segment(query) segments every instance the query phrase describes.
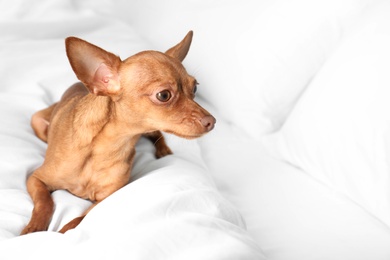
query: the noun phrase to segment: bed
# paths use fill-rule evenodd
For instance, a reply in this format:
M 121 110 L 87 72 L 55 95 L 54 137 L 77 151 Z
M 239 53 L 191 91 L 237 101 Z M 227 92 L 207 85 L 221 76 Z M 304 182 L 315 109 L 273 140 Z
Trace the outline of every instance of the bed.
M 321 259 L 390 260 L 390 17 L 390 2 L 375 0 L 298 0 L 196 1 L 54 0 L 30 1 L 29 0 L 0 1 L 0 259 L 227 259 L 314 260 Z M 63 234 L 56 232 L 66 223 L 83 212 L 92 203 L 60 190 L 52 193 L 56 206 L 48 231 L 19 236 L 20 232 L 30 219 L 33 204 L 26 190 L 26 179 L 44 160 L 46 145 L 35 136 L 30 126 L 31 115 L 59 99 L 65 89 L 76 81 L 65 54 L 64 38 L 71 35 L 85 39 L 124 58 L 143 50 L 150 49 L 164 51 L 180 40 L 190 30 L 194 30 L 194 40 L 184 65 L 200 84 L 196 99 L 217 118 L 216 127 L 211 133 L 197 140 L 186 140 L 167 134 L 166 139 L 175 154 L 156 160 L 152 143 L 142 139 L 138 144 L 131 182 L 95 207 L 78 227 Z

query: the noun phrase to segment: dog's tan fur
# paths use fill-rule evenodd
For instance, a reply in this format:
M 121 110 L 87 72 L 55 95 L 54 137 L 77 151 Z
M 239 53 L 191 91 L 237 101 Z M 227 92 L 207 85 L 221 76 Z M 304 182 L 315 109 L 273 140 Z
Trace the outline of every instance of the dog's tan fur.
M 95 202 L 83 215 L 71 221 L 59 231 L 63 233 L 77 226 L 92 207 L 129 182 L 131 169 L 135 152 L 135 146 L 139 138 L 144 135 L 154 142 L 156 147 L 156 157 L 162 157 L 172 153 L 165 141 L 160 131 L 164 131 L 185 138 L 196 138 L 210 131 L 215 123 L 215 119 L 193 100 L 197 83 L 194 77 L 188 75 L 181 62 L 186 56 L 192 40 L 192 31 L 181 42 L 164 53 L 153 51 L 141 52 L 122 61 L 117 56 L 78 38 L 72 37 L 66 39 L 67 54 L 71 65 L 80 82 L 73 85 L 66 91 L 59 102 L 34 114 L 32 118 L 32 126 L 37 136 L 48 144 L 45 161 L 27 180 L 27 188 L 34 203 L 34 207 L 31 220 L 20 234 L 25 234 L 37 231 L 47 230 L 54 208 L 51 192 L 61 189 L 66 190 L 79 197 Z

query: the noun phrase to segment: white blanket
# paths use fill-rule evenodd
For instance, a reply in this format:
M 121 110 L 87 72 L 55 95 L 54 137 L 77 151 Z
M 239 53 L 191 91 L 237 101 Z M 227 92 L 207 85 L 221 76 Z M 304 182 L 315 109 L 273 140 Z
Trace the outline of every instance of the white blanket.
M 79 216 L 91 203 L 75 197 L 65 191 L 57 191 L 52 194 L 56 204 L 55 212 L 48 232 L 41 232 L 20 237 L 19 233 L 29 220 L 33 205 L 25 187 L 26 177 L 43 162 L 46 145 L 35 137 L 29 123 L 32 114 L 57 100 L 66 88 L 76 80 L 67 61 L 64 46 L 64 38 L 71 35 L 81 37 L 119 55 L 123 58 L 145 49 L 154 49 L 151 44 L 141 38 L 132 27 L 115 20 L 109 19 L 74 1 L 41 1 L 39 5 L 30 1 L 1 2 L 0 33 L 0 144 L 0 259 L 82 259 L 87 259 L 265 259 L 260 249 L 247 233 L 243 219 L 236 209 L 218 193 L 203 161 L 197 141 L 187 141 L 171 136 L 166 137 L 175 154 L 156 161 L 152 144 L 143 139 L 138 146 L 131 183 L 105 200 L 92 210 L 77 228 L 63 235 L 55 232 L 71 219 Z M 172 46 L 160 46 L 153 44 L 163 51 Z M 181 40 L 174 38 L 172 45 Z

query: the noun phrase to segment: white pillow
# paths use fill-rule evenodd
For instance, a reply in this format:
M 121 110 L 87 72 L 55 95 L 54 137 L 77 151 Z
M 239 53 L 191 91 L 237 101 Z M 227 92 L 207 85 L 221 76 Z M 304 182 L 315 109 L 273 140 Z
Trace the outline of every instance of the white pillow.
M 386 2 L 374 9 L 358 24 L 355 31 L 348 36 L 314 79 L 309 88 L 301 98 L 280 132 L 264 139 L 265 143 L 275 155 L 300 168 L 328 185 L 336 191 L 346 195 L 379 219 L 390 225 L 390 173 L 389 168 L 390 156 L 390 15 L 390 3 Z
M 180 40 L 188 30 L 193 29 L 195 33 L 193 44 L 186 63 L 189 72 L 195 75 L 200 83 L 199 93 L 217 108 L 224 118 L 238 125 L 255 138 L 262 133 L 274 131 L 279 128 L 302 92 L 313 76 L 339 41 L 342 33 L 370 1 L 338 0 L 329 0 L 315 1 L 307 0 L 247 1 L 243 2 L 233 1 L 192 1 L 184 5 L 180 0 L 161 1 L 147 0 L 141 4 L 124 8 L 124 1 L 119 5 L 116 14 L 136 25 L 145 36 L 167 48 L 176 41 Z

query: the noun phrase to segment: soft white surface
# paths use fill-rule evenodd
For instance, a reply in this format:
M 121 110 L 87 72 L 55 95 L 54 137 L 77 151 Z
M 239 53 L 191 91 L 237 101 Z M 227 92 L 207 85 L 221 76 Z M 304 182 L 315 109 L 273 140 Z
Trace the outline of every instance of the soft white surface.
M 39 5 L 27 0 L 0 2 L 0 121 L 0 240 L 0 259 L 40 258 L 73 259 L 79 256 L 89 259 L 277 259 L 293 260 L 340 259 L 346 260 L 390 260 L 389 195 L 389 83 L 390 37 L 389 4 L 380 0 L 264 0 L 234 1 L 205 0 L 129 1 L 124 0 L 40 1 Z M 91 211 L 79 227 L 63 235 L 53 232 L 43 232 L 21 237 L 16 236 L 29 219 L 32 205 L 25 188 L 26 176 L 42 162 L 46 146 L 34 136 L 29 126 L 30 114 L 54 102 L 75 79 L 66 59 L 63 38 L 70 35 L 80 36 L 123 57 L 145 49 L 165 50 L 181 39 L 191 29 L 195 31 L 193 44 L 184 65 L 200 82 L 198 93 L 202 102 L 218 118 L 214 131 L 198 141 L 186 141 L 169 136 L 168 141 L 176 155 L 159 160 L 153 159 L 153 146 L 144 140 L 139 144 L 132 183 L 114 194 Z M 54 231 L 88 207 L 89 203 L 63 191 L 53 193 L 56 209 L 49 230 Z
M 304 170 L 311 175 L 328 185 L 333 189 L 346 195 L 370 213 L 390 226 L 390 174 L 389 170 L 390 134 L 390 79 L 389 75 L 390 67 L 390 4 L 387 2 L 371 10 L 356 24 L 356 28 L 348 35 L 339 47 L 329 59 L 313 81 L 286 122 L 281 132 L 274 135 L 266 142 L 270 148 L 279 157 Z
M 202 139 L 201 145 L 206 163 L 210 164 L 210 169 L 221 193 L 233 203 L 240 211 L 246 221 L 249 232 L 259 244 L 269 259 L 279 259 L 300 260 L 304 259 L 317 260 L 339 259 L 364 260 L 370 259 L 385 260 L 390 258 L 390 229 L 366 210 L 349 199 L 344 193 L 336 191 L 318 181 L 310 175 L 299 169 L 268 155 L 261 143 L 247 138 L 230 125 L 219 122 L 215 132 Z

